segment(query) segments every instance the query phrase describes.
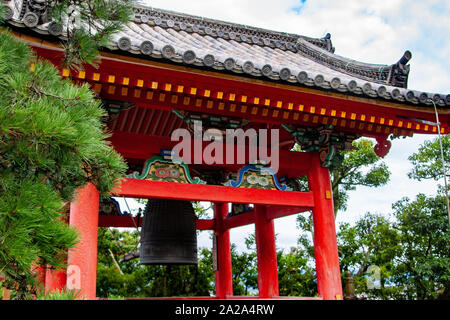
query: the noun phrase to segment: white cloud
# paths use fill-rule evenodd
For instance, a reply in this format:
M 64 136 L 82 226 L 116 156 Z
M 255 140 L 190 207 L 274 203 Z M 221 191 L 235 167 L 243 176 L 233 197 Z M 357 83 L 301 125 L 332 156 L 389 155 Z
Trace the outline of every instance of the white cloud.
M 274 1 L 264 0 L 221 0 L 207 1 L 195 0 L 191 1 L 173 0 L 147 0 L 148 4 L 155 7 L 258 27 L 315 37 L 321 37 L 330 31 L 337 54 L 364 62 L 387 64 L 395 63 L 408 48 L 413 54 L 410 81 L 412 89 L 449 93 L 450 45 L 446 40 L 450 31 L 450 23 L 448 18 L 450 7 L 448 1 L 384 0 L 377 1 L 367 0 L 349 0 L 345 1 L 323 0 L 306 0 L 298 14 L 292 9 L 300 5 L 301 1 L 287 0 Z M 429 79 L 433 79 L 430 84 Z

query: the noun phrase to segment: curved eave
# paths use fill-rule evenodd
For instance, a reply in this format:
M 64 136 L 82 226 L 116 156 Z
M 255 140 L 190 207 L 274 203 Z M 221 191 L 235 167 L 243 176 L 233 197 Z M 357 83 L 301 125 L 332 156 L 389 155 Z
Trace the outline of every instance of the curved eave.
M 183 58 L 183 53 L 179 52 L 170 57 L 155 49 L 149 54 L 143 54 L 139 47 L 132 46 L 127 50 L 120 50 L 116 43 L 112 49 L 102 53 L 104 55 L 108 52 L 114 53 L 120 59 L 132 61 L 138 61 L 141 63 L 154 63 L 159 61 L 164 64 L 171 64 L 178 66 L 212 72 L 217 76 L 218 73 L 225 77 L 234 74 L 244 81 L 251 81 L 258 80 L 269 83 L 272 85 L 288 85 L 291 90 L 292 87 L 316 89 L 317 94 L 342 96 L 342 97 L 364 101 L 375 104 L 383 104 L 394 105 L 398 108 L 405 109 L 417 109 L 405 107 L 407 105 L 412 106 L 416 106 L 418 110 L 428 109 L 433 110 L 433 104 L 430 99 L 433 99 L 439 109 L 446 109 L 450 104 L 450 94 L 446 95 L 416 91 L 373 83 L 354 78 L 345 83 L 340 82 L 338 86 L 334 82 L 336 78 L 328 79 L 319 74 L 314 75 L 312 74 L 305 79 L 300 79 L 300 76 L 291 75 L 288 79 L 283 80 L 277 72 L 273 72 L 269 75 L 264 75 L 261 71 L 256 68 L 251 72 L 245 72 L 240 64 L 236 64 L 231 68 L 225 68 L 224 62 L 214 61 L 213 65 L 209 64 L 205 65 L 205 61 L 197 57 L 194 61 L 187 63 Z M 39 38 L 16 32 L 15 35 L 35 44 L 39 43 L 51 47 L 60 47 L 57 43 L 52 41 L 58 41 L 59 39 L 52 36 L 44 29 L 34 30 L 39 33 Z M 40 39 L 41 34 L 51 41 Z M 304 70 L 298 73 L 304 75 Z
M 139 37 L 138 32 L 142 26 L 131 23 L 124 32 L 115 35 L 111 50 L 118 54 L 134 56 L 138 58 L 186 66 L 193 68 L 205 69 L 226 74 L 236 74 L 243 78 L 247 77 L 305 88 L 311 88 L 358 97 L 424 107 L 433 107 L 432 99 L 439 108 L 447 108 L 450 104 L 450 94 L 428 93 L 385 85 L 371 81 L 358 78 L 345 73 L 321 66 L 313 61 L 307 61 L 308 65 L 304 68 L 298 67 L 298 53 L 294 53 L 295 49 L 266 48 L 261 50 L 270 50 L 270 54 L 281 62 L 273 65 L 266 59 L 267 64 L 261 59 L 252 62 L 252 50 L 261 48 L 241 40 L 233 42 L 238 51 L 248 49 L 248 53 L 230 54 L 219 55 L 222 54 L 212 47 L 200 48 L 188 47 L 181 42 L 158 41 L 153 38 L 151 42 L 142 32 Z M 60 37 L 52 36 L 48 30 L 48 23 L 31 28 L 25 27 L 21 21 L 9 20 L 11 24 L 17 27 L 32 31 L 46 37 L 50 35 L 56 42 Z M 320 52 L 324 50 L 304 40 L 298 39 L 301 43 Z M 200 41 L 214 39 L 209 37 L 198 36 Z M 367 65 L 367 68 L 380 68 L 376 65 Z M 151 32 L 150 27 L 145 27 L 143 31 Z M 130 32 L 135 36 L 130 40 Z M 342 60 L 350 64 L 352 60 Z M 286 65 L 281 64 L 286 60 Z M 142 46 L 147 43 L 147 47 Z M 357 66 L 357 62 L 352 63 Z
M 434 116 L 434 108 L 408 104 L 377 98 L 371 98 L 312 87 L 294 85 L 268 79 L 238 75 L 206 68 L 194 68 L 190 65 L 176 63 L 166 59 L 151 59 L 142 56 L 126 55 L 114 52 L 101 52 L 101 64 L 98 70 L 87 66 L 84 72 L 72 72 L 62 69 L 61 74 L 66 77 L 70 75 L 73 80 L 87 82 L 105 99 L 132 102 L 143 107 L 171 108 L 193 110 L 199 112 L 221 114 L 248 119 L 258 122 L 279 124 L 286 123 L 303 126 L 329 124 L 336 125 L 339 130 L 354 132 L 361 135 L 372 137 L 389 134 L 408 136 L 414 133 L 437 133 L 436 128 L 413 120 L 418 118 L 432 123 Z M 27 36 L 20 33 L 16 35 L 34 46 L 38 56 L 45 57 L 58 66 L 63 56 L 62 48 L 57 44 L 34 37 Z M 449 132 L 450 108 L 440 108 L 442 133 Z M 184 105 L 185 98 L 190 99 L 189 105 Z M 195 105 L 198 100 L 202 107 Z M 178 99 L 175 105 L 172 99 Z M 411 121 L 404 118 L 410 117 Z

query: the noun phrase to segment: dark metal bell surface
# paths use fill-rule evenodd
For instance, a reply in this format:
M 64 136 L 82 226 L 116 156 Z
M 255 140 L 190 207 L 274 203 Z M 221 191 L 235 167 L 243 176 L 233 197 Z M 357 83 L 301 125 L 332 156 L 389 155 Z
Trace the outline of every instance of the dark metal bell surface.
M 159 264 L 166 265 L 170 264 L 181 265 L 198 264 L 197 251 L 196 220 L 194 209 L 191 202 L 179 200 L 155 199 L 149 199 L 145 209 L 141 233 L 140 260 L 140 264 Z

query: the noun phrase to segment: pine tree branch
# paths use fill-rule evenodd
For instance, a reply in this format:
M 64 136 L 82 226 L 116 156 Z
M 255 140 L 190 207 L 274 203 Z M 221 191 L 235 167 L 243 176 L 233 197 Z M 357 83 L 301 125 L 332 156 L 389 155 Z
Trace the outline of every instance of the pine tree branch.
M 52 98 L 60 100 L 64 105 L 67 109 L 68 108 L 71 106 L 65 103 L 72 101 L 79 101 L 80 99 L 80 97 L 75 97 L 71 98 L 63 97 L 45 92 L 39 89 L 34 86 L 30 85 L 26 87 L 31 91 L 35 93 L 39 96 L 39 98 L 40 100 L 42 96 L 46 96 Z

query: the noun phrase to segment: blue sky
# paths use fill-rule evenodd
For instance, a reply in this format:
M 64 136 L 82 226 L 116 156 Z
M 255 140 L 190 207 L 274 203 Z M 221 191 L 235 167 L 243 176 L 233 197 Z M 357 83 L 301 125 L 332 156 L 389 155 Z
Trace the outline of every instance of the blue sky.
M 336 54 L 364 62 L 390 64 L 397 62 L 406 50 L 412 51 L 411 69 L 408 87 L 416 90 L 446 94 L 450 92 L 450 1 L 439 0 L 433 1 L 401 0 L 305 0 L 215 0 L 211 1 L 199 0 L 148 0 L 143 2 L 154 7 L 269 29 L 314 37 L 323 37 L 328 31 L 336 49 Z M 410 167 L 407 157 L 417 150 L 420 144 L 431 136 L 418 135 L 413 138 L 394 141 L 390 152 L 384 160 L 391 170 L 391 180 L 388 185 L 378 189 L 360 188 L 351 193 L 347 211 L 339 213 L 337 223 L 354 221 L 369 211 L 375 213 L 387 213 L 391 211 L 391 204 L 405 196 L 412 198 L 420 192 L 431 194 L 437 189 L 436 182 L 425 181 L 417 182 L 409 180 L 406 175 Z M 295 229 L 295 216 L 276 220 L 275 229 L 278 234 L 277 247 L 286 249 L 295 245 L 300 231 Z M 234 229 L 231 233 L 232 240 L 240 249 L 244 248 L 242 239 L 254 228 L 250 226 Z M 200 246 L 210 246 L 207 232 L 203 232 L 198 241 Z
M 298 1 L 298 3 L 294 5 L 294 6 L 290 8 L 291 10 L 298 14 L 300 14 L 301 11 L 304 7 L 306 0 L 300 0 L 302 1 Z

